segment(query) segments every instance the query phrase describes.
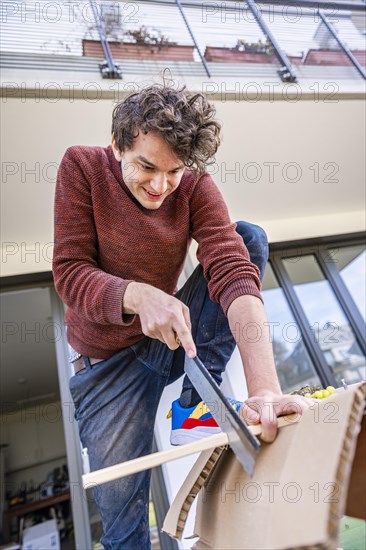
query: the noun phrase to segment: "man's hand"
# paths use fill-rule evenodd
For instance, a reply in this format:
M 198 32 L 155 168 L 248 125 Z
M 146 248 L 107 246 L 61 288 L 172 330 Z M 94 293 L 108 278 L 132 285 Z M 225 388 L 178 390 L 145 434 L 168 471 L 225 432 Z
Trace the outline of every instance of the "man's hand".
M 239 411 L 245 422 L 254 424 L 259 422 L 263 425 L 262 439 L 267 442 L 271 442 L 275 439 L 277 432 L 277 417 L 293 413 L 301 414 L 310 407 L 309 400 L 300 396 L 282 394 L 276 371 L 269 325 L 262 302 L 256 297 L 249 295 L 245 295 L 237 298 L 233 301 L 228 310 L 228 317 L 231 329 L 237 343 L 242 360 L 249 394 L 249 398 Z M 254 326 L 257 330 L 255 338 L 247 336 L 247 329 Z
M 247 399 L 240 409 L 239 414 L 247 424 L 256 424 L 261 423 L 263 427 L 261 437 L 262 441 L 271 442 L 275 439 L 277 432 L 277 417 L 293 413 L 302 414 L 311 406 L 310 400 L 301 396 L 293 395 L 286 395 L 267 392 L 260 395 L 251 397 Z
M 172 350 L 177 349 L 180 342 L 188 356 L 192 358 L 196 356 L 196 351 L 191 332 L 191 325 L 189 309 L 186 305 L 176 298 L 150 285 L 142 283 L 130 282 L 127 287 L 124 295 L 123 306 L 124 313 L 135 313 L 139 315 L 143 333 L 147 336 L 157 339 L 164 343 Z

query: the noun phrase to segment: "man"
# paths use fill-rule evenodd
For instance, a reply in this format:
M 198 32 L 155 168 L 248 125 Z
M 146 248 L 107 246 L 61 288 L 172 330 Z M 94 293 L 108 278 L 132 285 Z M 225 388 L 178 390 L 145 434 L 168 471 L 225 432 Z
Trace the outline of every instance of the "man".
M 263 229 L 243 222 L 231 223 L 222 195 L 205 169 L 220 144 L 220 127 L 213 108 L 202 95 L 157 85 L 153 85 L 129 96 L 113 109 L 112 144 L 107 147 L 74 146 L 67 149 L 58 172 L 55 201 L 55 243 L 53 268 L 56 290 L 68 307 L 65 318 L 75 372 L 70 381 L 82 445 L 87 447 L 92 471 L 151 453 L 156 410 L 164 387 L 183 375 L 184 355 L 199 356 L 218 383 L 237 342 L 242 359 L 249 393 L 247 405 L 231 400 L 234 408 L 242 413 L 250 407 L 250 422 L 263 422 L 263 440 L 274 441 L 278 415 L 305 409 L 306 401 L 297 397 L 283 396 L 278 382 L 260 290 L 267 256 L 267 243 Z M 95 495 L 105 529 L 102 542 L 106 549 L 150 549 L 148 515 L 150 472 L 144 472 L 96 488 Z M 172 442 L 178 444 L 200 437 L 218 429 L 209 411 L 189 381 L 185 377 L 181 396 L 172 405 Z M 176 289 L 192 237 L 198 242 L 197 256 L 200 264 L 181 290 Z M 259 338 L 244 338 L 249 327 L 259 328 Z

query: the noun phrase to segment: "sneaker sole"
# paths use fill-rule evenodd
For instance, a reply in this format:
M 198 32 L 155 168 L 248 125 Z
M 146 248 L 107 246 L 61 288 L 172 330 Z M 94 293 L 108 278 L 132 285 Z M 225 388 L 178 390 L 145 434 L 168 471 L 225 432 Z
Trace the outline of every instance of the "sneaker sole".
M 219 427 L 199 427 L 201 428 L 183 429 L 177 429 L 171 432 L 170 439 L 171 445 L 182 445 L 196 441 L 216 434 L 222 431 Z

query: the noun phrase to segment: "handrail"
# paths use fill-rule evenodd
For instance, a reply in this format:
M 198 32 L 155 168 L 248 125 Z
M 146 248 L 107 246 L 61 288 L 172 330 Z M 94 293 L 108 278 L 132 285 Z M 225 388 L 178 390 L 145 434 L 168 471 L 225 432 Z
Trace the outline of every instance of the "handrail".
M 357 2 L 337 1 L 331 2 L 328 0 L 322 0 L 318 1 L 314 0 L 260 0 L 260 4 L 272 6 L 278 6 L 299 7 L 319 9 L 347 10 L 356 11 L 366 11 L 366 4 L 362 2 Z M 202 9 L 202 3 L 195 2 L 194 0 L 182 0 L 183 7 L 197 7 L 198 9 Z M 217 7 L 218 3 L 214 1 L 205 0 L 204 3 L 206 7 Z M 173 0 L 154 0 L 160 4 L 170 4 Z M 238 0 L 225 0 L 229 3 L 232 2 L 234 7 Z M 143 2 L 148 2 L 152 0 L 139 0 Z
M 283 5 L 308 8 L 325 9 L 343 10 L 362 11 L 366 11 L 366 4 L 362 2 L 351 2 L 341 1 L 329 2 L 329 0 L 324 1 L 304 0 L 260 0 L 261 4 L 279 5 Z

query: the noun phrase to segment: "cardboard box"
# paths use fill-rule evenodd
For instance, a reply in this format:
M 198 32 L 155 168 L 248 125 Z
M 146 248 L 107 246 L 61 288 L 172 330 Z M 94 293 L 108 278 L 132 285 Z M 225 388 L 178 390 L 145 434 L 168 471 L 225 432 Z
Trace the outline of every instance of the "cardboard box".
M 339 546 L 340 521 L 345 513 L 366 519 L 365 424 L 364 416 L 366 396 L 366 382 L 350 386 L 345 392 L 342 388 L 330 397 L 314 402 L 314 407 L 306 412 L 298 423 L 281 428 L 275 441 L 269 445 L 262 442 L 253 477 L 247 475 L 230 449 L 223 447 L 202 453 L 182 486 L 165 519 L 163 530 L 178 540 L 182 535 L 186 518 L 194 498 L 198 494 L 198 499 L 194 535 L 200 538 L 193 548 L 200 549 L 241 550 L 334 549 Z
M 58 532 L 56 520 L 53 519 L 33 526 L 25 529 L 23 533 L 23 539 L 22 550 L 60 550 L 60 545 L 59 532 Z

